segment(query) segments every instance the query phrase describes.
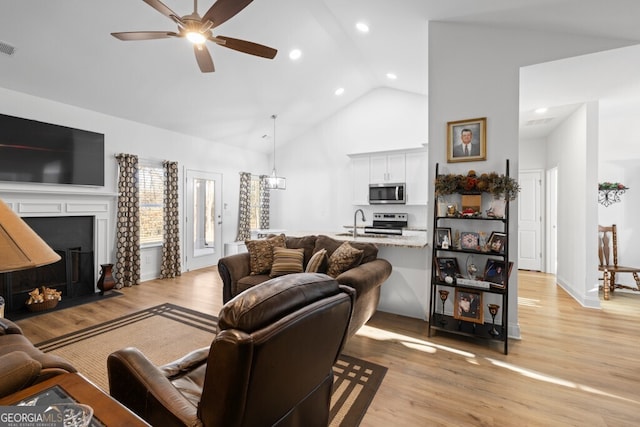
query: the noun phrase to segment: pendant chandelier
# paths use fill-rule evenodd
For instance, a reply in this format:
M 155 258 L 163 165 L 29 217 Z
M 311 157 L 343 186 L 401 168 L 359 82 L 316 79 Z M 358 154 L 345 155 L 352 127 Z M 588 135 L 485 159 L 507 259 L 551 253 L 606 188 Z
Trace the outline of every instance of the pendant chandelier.
M 279 189 L 283 190 L 286 189 L 286 178 L 277 176 L 275 159 L 276 157 L 276 121 L 277 115 L 273 114 L 271 117 L 273 120 L 273 167 L 271 175 L 267 179 L 267 188 L 272 189 Z

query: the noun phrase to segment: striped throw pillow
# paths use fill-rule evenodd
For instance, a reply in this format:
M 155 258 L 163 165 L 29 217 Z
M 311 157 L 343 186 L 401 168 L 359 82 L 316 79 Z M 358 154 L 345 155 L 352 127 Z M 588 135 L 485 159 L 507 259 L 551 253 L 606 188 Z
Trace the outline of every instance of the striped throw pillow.
M 303 272 L 303 267 L 304 249 L 290 249 L 277 247 L 273 247 L 273 263 L 271 269 L 270 276 L 271 278 L 293 273 L 299 273 Z
M 327 249 L 321 249 L 312 256 L 307 264 L 305 272 L 309 273 L 313 273 L 320 272 L 322 273 L 326 271 L 327 259 Z

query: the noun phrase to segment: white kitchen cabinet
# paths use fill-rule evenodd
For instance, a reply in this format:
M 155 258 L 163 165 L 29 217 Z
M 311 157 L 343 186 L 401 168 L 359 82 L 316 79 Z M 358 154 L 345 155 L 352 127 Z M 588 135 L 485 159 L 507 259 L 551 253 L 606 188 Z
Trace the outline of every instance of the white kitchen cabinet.
M 353 192 L 352 196 L 354 205 L 368 205 L 368 199 L 369 174 L 370 164 L 370 160 L 368 155 L 363 156 L 356 156 L 351 158 L 352 178 Z
M 413 205 L 426 205 L 428 197 L 428 186 L 429 182 L 428 167 L 428 157 L 426 150 L 406 152 L 406 203 Z
M 374 184 L 383 183 L 401 183 L 405 182 L 405 153 L 396 153 L 392 154 L 370 155 L 370 172 L 369 181 Z

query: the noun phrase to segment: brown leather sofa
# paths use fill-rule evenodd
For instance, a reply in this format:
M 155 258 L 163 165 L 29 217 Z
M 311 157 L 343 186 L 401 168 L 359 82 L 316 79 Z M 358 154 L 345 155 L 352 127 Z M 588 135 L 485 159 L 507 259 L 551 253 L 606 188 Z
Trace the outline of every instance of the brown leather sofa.
M 76 372 L 76 369 L 63 358 L 52 354 L 45 353 L 36 348 L 23 334 L 21 328 L 13 322 L 5 318 L 0 318 L 0 397 L 3 397 L 59 374 L 71 372 Z
M 353 336 L 371 317 L 375 312 L 378 306 L 380 298 L 380 287 L 392 273 L 392 266 L 388 261 L 377 257 L 378 249 L 373 243 L 349 242 L 354 248 L 363 250 L 363 257 L 359 263 L 338 275 L 335 279 L 341 284 L 353 288 L 356 292 L 356 300 L 348 336 Z M 241 253 L 221 258 L 218 263 L 218 270 L 223 282 L 223 299 L 225 303 L 243 291 L 270 279 L 269 274 L 251 275 L 250 257 L 249 253 Z M 300 237 L 285 236 L 286 248 L 303 249 L 304 253 L 303 267 L 306 268 L 307 264 L 313 255 L 322 249 L 326 249 L 328 258 L 345 242 L 324 235 L 311 235 Z
M 107 360 L 110 394 L 153 426 L 218 426 L 223 427 L 248 426 L 327 426 L 333 380 L 333 366 L 342 350 L 353 306 L 354 291 L 324 274 L 303 273 L 283 276 L 254 287 L 225 304 L 219 315 L 219 330 L 210 347 L 196 350 L 179 360 L 157 368 L 136 348 L 127 348 L 112 353 Z

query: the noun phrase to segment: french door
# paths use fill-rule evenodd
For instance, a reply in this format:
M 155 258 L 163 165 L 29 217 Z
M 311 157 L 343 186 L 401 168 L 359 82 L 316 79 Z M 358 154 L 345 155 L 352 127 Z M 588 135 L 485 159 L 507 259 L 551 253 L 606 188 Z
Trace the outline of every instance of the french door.
M 185 187 L 186 195 L 184 228 L 185 241 L 184 262 L 185 271 L 188 271 L 206 267 L 216 265 L 223 252 L 222 237 L 222 197 L 221 192 L 222 174 L 192 170 L 185 170 Z

